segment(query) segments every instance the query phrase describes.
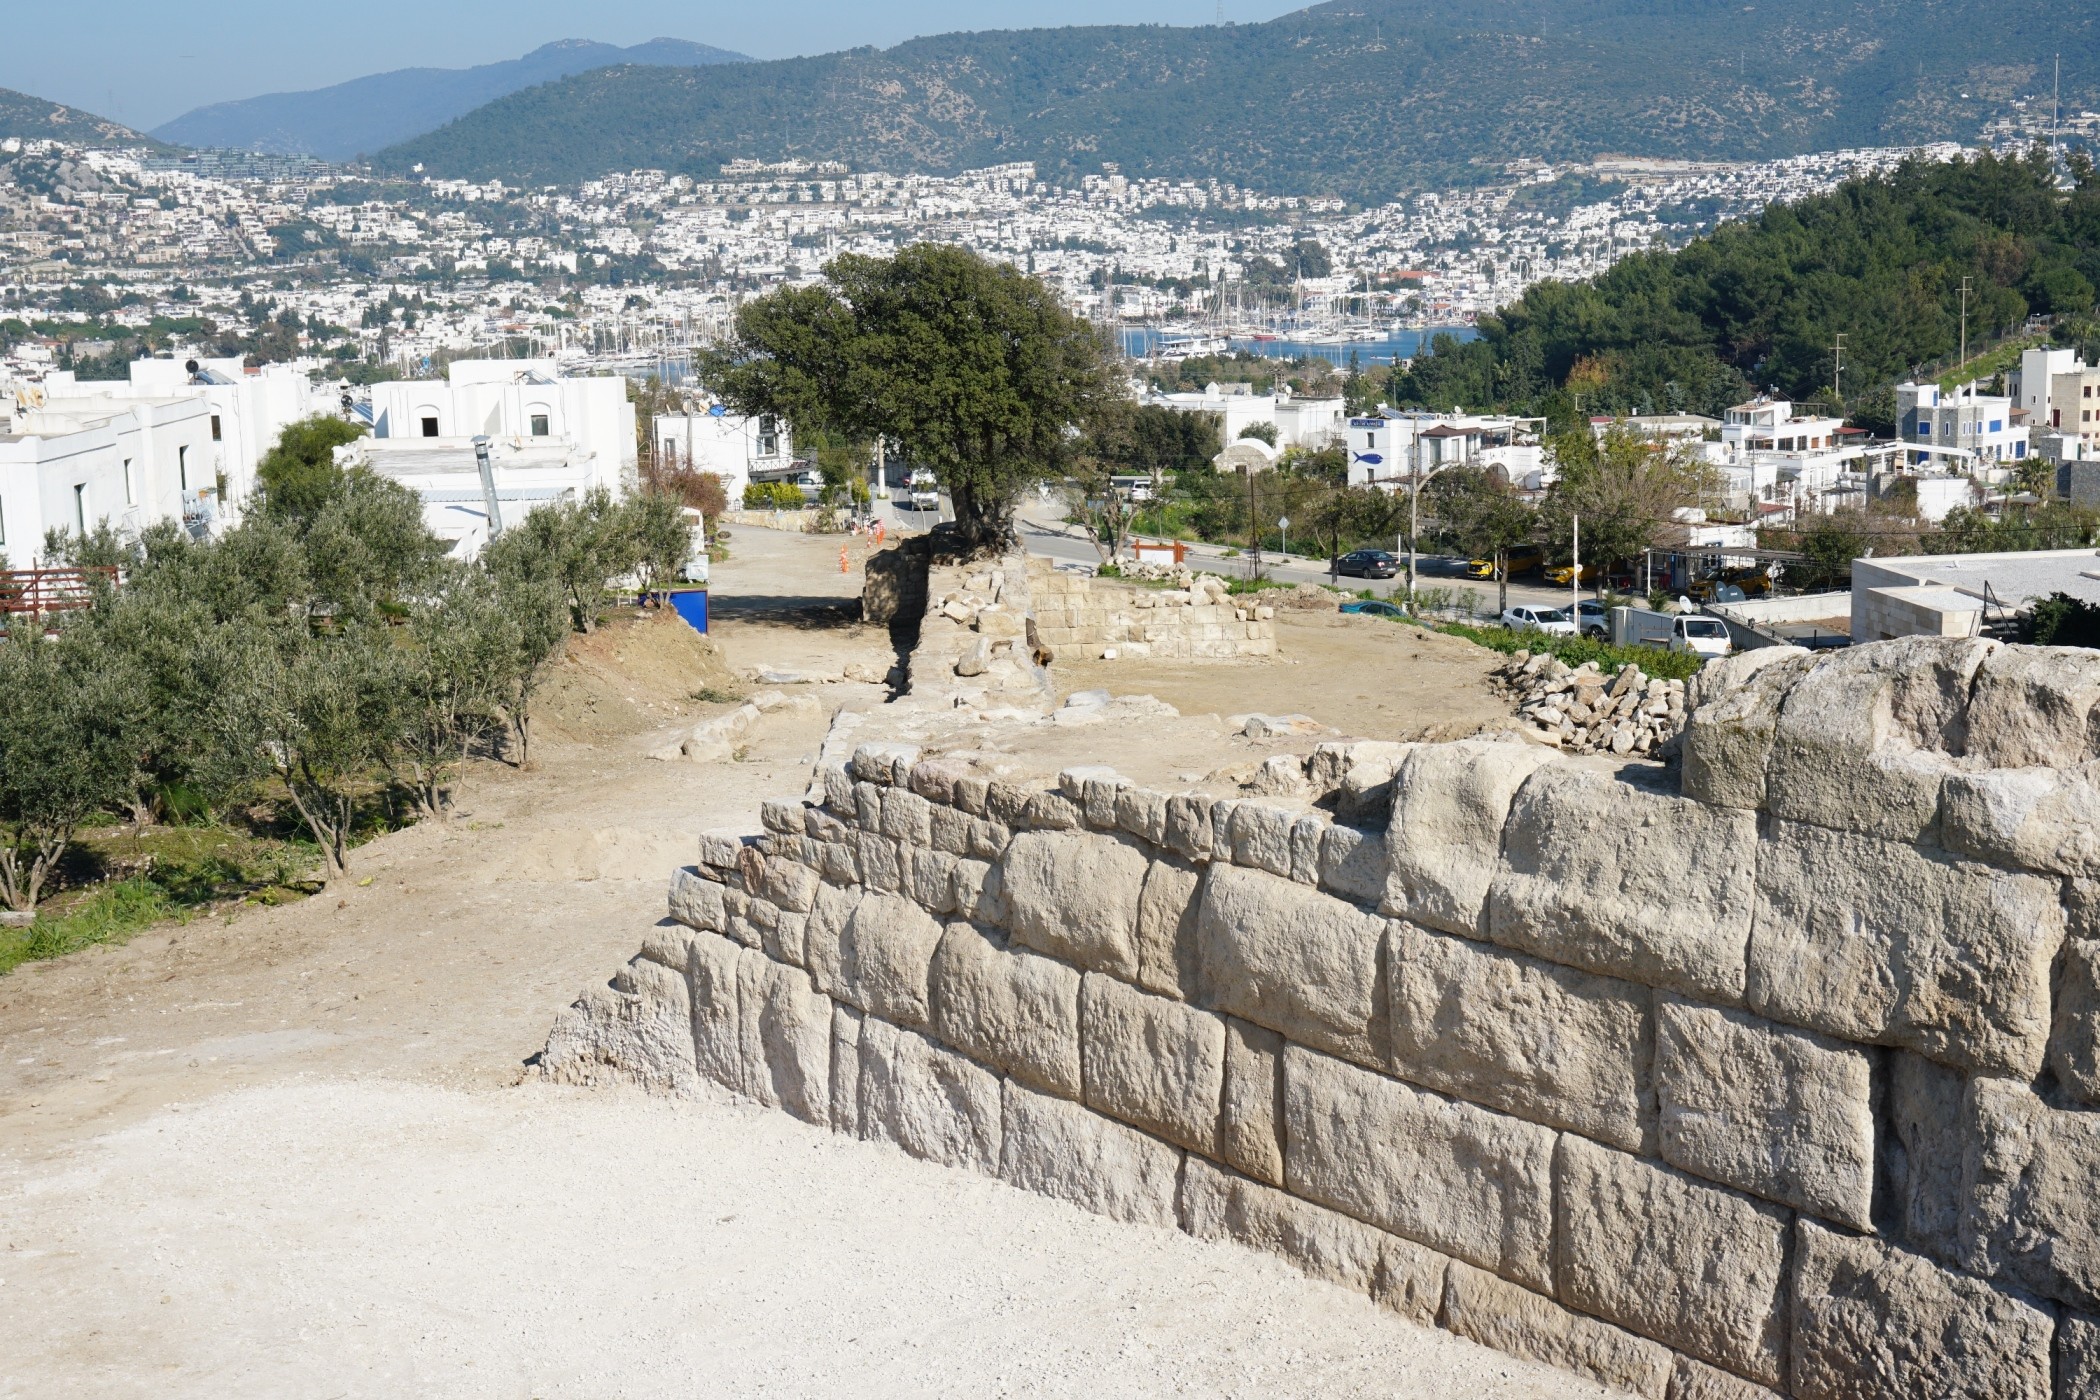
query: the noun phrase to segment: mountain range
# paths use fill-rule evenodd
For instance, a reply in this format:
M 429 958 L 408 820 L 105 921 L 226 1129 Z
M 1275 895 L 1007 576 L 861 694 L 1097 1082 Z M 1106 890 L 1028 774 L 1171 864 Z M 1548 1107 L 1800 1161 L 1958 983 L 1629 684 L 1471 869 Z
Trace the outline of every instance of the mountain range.
M 86 147 L 157 147 L 161 143 L 118 123 L 81 110 L 8 89 L 0 88 L 0 139 L 11 137 L 58 140 Z
M 1117 163 L 1126 175 L 1228 179 L 1251 188 L 1374 198 L 1412 187 L 1473 181 L 1514 158 L 1581 159 L 1608 154 L 1705 159 L 1768 158 L 1823 149 L 1967 138 L 2015 97 L 2049 92 L 2051 54 L 2063 54 L 2067 102 L 2100 100 L 2100 7 L 2023 0 L 1790 0 L 1335 0 L 1266 23 L 1183 28 L 1117 26 L 955 33 L 819 56 L 691 69 L 603 67 L 509 94 L 376 155 L 380 169 L 535 183 L 569 182 L 640 167 L 709 177 L 734 157 L 838 159 L 859 168 L 940 173 L 1024 159 L 1061 178 Z
M 520 58 L 458 70 L 413 68 L 372 75 L 317 90 L 272 94 L 200 107 L 153 130 L 153 137 L 177 145 L 315 156 L 341 162 L 425 133 L 486 103 L 558 78 L 615 65 L 651 65 L 667 71 L 749 61 L 744 55 L 683 40 L 660 38 L 627 48 L 585 40 L 564 40 L 545 45 Z

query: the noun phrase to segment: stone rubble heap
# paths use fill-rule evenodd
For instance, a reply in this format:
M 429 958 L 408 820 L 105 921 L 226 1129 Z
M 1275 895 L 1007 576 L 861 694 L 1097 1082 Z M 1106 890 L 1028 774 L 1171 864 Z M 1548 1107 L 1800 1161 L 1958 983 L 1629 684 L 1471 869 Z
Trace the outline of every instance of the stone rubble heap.
M 1686 718 L 1686 682 L 1650 677 L 1630 663 L 1608 677 L 1594 660 L 1573 668 L 1548 653 L 1533 654 L 1520 649 L 1491 674 L 1494 685 L 1517 700 L 1519 713 L 1532 727 L 1533 737 L 1572 752 L 1640 756 L 1656 754 L 1683 729 Z

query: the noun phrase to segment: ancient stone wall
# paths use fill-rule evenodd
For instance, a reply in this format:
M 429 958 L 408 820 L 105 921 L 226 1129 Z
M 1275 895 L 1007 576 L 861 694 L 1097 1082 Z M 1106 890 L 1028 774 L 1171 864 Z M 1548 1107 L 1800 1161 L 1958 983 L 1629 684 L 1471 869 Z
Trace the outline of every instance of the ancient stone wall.
M 624 1079 L 679 1093 L 708 1080 L 816 1123 L 1125 1219 L 1262 1248 L 1421 1321 L 1651 1397 L 2100 1396 L 2100 666 L 2093 654 L 1921 638 L 1824 656 L 1766 648 L 1711 667 L 1693 685 L 1677 764 L 1571 757 L 1519 740 L 1422 745 L 1326 742 L 1301 761 L 1310 802 L 1228 799 L 1142 788 L 1095 767 L 1034 784 L 997 776 L 977 758 L 877 743 L 825 755 L 807 801 L 768 804 L 762 834 L 712 836 L 671 885 L 669 917 L 610 987 L 587 994 L 554 1030 L 542 1066 L 564 1081 Z
M 1041 642 L 1050 648 L 1085 658 L 1151 657 L 1210 661 L 1275 654 L 1274 610 L 1251 597 L 1236 598 L 1226 592 L 1223 580 L 1211 575 L 1191 575 L 1183 588 L 1150 588 L 1054 570 L 1046 559 L 1028 563 Z

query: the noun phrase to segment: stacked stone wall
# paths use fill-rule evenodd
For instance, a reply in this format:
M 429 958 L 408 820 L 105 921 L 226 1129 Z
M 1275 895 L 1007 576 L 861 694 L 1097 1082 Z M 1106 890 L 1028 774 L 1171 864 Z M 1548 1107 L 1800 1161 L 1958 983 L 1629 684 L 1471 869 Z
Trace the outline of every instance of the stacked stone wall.
M 1223 580 L 1209 575 L 1190 576 L 1186 586 L 1172 589 L 1149 588 L 1055 570 L 1045 561 L 1032 561 L 1029 568 L 1041 640 L 1047 647 L 1084 657 L 1220 660 L 1276 654 L 1274 613 L 1271 607 L 1228 594 Z
M 1094 767 L 1030 785 L 993 776 L 964 758 L 873 744 L 824 763 L 807 801 L 766 805 L 763 834 L 712 836 L 672 884 L 669 918 L 609 988 L 587 994 L 556 1028 L 542 1063 L 555 1078 L 632 1080 L 677 1093 L 709 1080 L 814 1123 L 1130 1220 L 1269 1250 L 1412 1318 L 1651 1397 L 2100 1397 L 2100 661 L 2088 653 L 1918 638 L 1823 657 L 1774 647 L 1709 668 L 1693 685 L 1679 765 L 1569 757 L 1522 742 L 1320 745 L 1304 766 L 1319 806 L 1149 790 Z

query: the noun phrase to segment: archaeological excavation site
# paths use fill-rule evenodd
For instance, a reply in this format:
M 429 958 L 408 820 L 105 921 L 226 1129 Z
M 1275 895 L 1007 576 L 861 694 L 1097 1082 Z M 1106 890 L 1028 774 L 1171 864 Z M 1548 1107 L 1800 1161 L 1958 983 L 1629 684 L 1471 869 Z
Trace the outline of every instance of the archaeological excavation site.
M 1536 724 L 1444 744 L 1362 739 L 1296 715 L 1193 716 L 1111 687 L 1058 698 L 1045 670 L 1081 653 L 1182 656 L 1222 667 L 1275 650 L 1271 618 L 1212 586 L 1144 591 L 1073 579 L 1036 562 L 956 563 L 900 551 L 870 571 L 868 611 L 899 639 L 892 700 L 840 710 L 803 789 L 766 804 L 762 830 L 710 833 L 669 881 L 667 917 L 635 930 L 636 955 L 555 1024 L 536 1071 L 568 1085 L 634 1084 L 674 1097 L 730 1092 L 820 1126 L 1123 1221 L 1262 1250 L 1416 1321 L 1655 1400 L 1941 1396 L 2066 1400 L 2100 1393 L 2100 662 L 2089 652 L 1924 637 L 1815 654 L 1775 645 L 1710 665 L 1687 686 L 1634 693 L 1625 743 L 1598 720 L 1568 744 Z M 1512 681 L 1533 720 L 1555 692 L 1534 674 Z M 1609 692 L 1578 702 L 1593 716 L 1627 698 Z

